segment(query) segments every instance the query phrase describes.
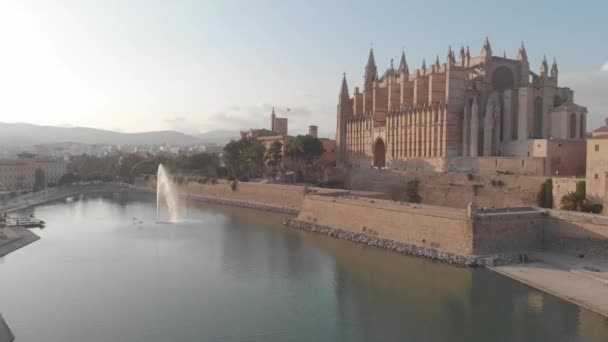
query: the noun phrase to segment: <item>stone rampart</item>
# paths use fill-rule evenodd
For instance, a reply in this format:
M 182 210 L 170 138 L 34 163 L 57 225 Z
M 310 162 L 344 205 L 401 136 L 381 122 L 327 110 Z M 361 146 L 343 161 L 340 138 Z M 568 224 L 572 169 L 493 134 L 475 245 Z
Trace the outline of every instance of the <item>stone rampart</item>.
M 553 210 L 548 210 L 544 226 L 544 248 L 547 250 L 583 256 L 594 256 L 608 259 L 608 217 L 600 215 L 584 213 Z
M 469 202 L 476 202 L 478 206 L 497 207 L 517 207 L 536 206 L 538 193 L 541 185 L 546 179 L 545 177 L 520 176 L 512 175 L 488 175 L 457 173 L 407 172 L 387 170 L 352 168 L 350 178 L 350 185 L 353 190 L 373 191 L 386 193 L 396 186 L 405 186 L 407 182 L 416 179 L 420 181 L 419 190 L 423 203 L 433 205 L 458 208 L 465 208 Z
M 385 200 L 350 197 L 332 197 L 311 195 L 305 198 L 298 219 L 303 221 L 350 231 L 356 233 L 362 233 L 380 238 L 427 247 L 441 249 L 445 251 L 466 255 L 472 253 L 470 223 L 464 210 L 409 204 L 400 204 Z
M 545 223 L 543 219 L 544 215 L 541 211 L 533 210 L 526 211 L 502 211 L 499 213 L 481 213 L 476 215 L 473 226 L 473 253 L 483 255 L 483 254 L 506 253 L 526 251 L 538 251 L 542 249 L 543 224 Z
M 390 161 L 388 168 L 397 171 L 450 172 L 481 174 L 488 174 L 493 175 L 499 173 L 518 175 L 541 176 L 545 175 L 545 158 L 529 157 L 464 157 L 442 158 L 395 158 Z

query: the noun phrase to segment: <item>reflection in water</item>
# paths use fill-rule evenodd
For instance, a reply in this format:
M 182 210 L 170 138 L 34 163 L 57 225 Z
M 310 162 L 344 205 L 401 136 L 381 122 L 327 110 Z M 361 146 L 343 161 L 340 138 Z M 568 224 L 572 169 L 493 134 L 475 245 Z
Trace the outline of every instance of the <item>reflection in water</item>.
M 608 341 L 608 321 L 602 317 L 483 269 L 462 268 L 401 255 L 320 235 L 284 227 L 281 223 L 286 216 L 253 210 L 189 203 L 187 222 L 175 225 L 153 224 L 155 209 L 153 195 L 121 194 L 117 196 L 92 196 L 67 203 L 63 201 L 36 208 L 36 214 L 48 223 L 41 240 L 0 260 L 0 278 L 3 282 L 0 298 L 0 308 L 19 340 L 74 341 L 126 340 L 131 341 L 199 341 L 204 340 L 293 341 Z M 131 217 L 145 218 L 145 224 L 137 227 L 131 224 Z

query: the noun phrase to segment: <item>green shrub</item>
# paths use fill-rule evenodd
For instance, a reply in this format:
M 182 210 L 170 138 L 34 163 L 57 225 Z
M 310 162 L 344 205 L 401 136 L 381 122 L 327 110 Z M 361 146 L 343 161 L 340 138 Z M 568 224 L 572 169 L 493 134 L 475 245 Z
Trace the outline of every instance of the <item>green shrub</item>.
M 537 205 L 542 208 L 552 208 L 553 206 L 552 182 L 552 179 L 548 178 L 550 179 L 545 180 L 545 182 L 541 184 L 540 189 L 537 195 Z
M 238 190 L 238 181 L 235 180 L 231 182 L 230 185 L 232 191 L 235 192 Z
M 420 181 L 417 179 L 416 179 L 409 181 L 406 185 L 406 189 L 407 201 L 411 203 L 419 203 L 423 200 L 419 193 L 419 187 Z
M 215 184 L 219 183 L 218 182 L 216 178 L 212 178 L 211 180 L 211 184 L 215 185 Z

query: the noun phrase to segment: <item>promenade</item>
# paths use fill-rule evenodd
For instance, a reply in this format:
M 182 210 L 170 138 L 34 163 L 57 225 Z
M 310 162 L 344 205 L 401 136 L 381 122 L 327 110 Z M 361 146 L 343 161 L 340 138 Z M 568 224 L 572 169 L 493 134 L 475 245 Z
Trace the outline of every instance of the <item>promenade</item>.
M 608 261 L 601 259 L 586 259 L 555 253 L 536 253 L 530 255 L 532 262 L 524 264 L 520 264 L 488 267 L 493 271 L 578 305 L 602 315 L 608 317 Z

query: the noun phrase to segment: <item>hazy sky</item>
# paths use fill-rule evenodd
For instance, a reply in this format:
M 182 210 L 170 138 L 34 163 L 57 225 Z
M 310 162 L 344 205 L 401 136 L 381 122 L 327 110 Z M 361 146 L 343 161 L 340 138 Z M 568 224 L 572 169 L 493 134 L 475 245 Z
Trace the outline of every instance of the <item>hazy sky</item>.
M 560 71 L 560 84 L 574 88 L 576 102 L 589 108 L 589 128 L 597 127 L 608 114 L 608 23 L 608 2 L 604 1 L 384 1 L 203 1 L 127 1 L 97 0 L 58 1 L 0 0 L 0 121 L 58 125 L 87 126 L 132 132 L 149 130 L 174 129 L 190 133 L 219 129 L 233 129 L 267 126 L 270 107 L 274 105 L 281 116 L 289 106 L 290 133 L 300 133 L 309 124 L 318 124 L 322 135 L 334 135 L 337 96 L 342 73 L 346 71 L 350 89 L 361 83 L 368 51 L 372 41 L 380 71 L 388 66 L 390 58 L 398 59 L 404 47 L 410 68 L 419 67 L 424 57 L 430 63 L 437 55 L 444 61 L 448 46 L 470 45 L 472 54 L 478 55 L 484 36 L 489 36 L 495 55 L 515 56 L 521 41 L 525 40 L 532 68 L 536 71 L 545 52 L 550 60 L 556 55 Z

